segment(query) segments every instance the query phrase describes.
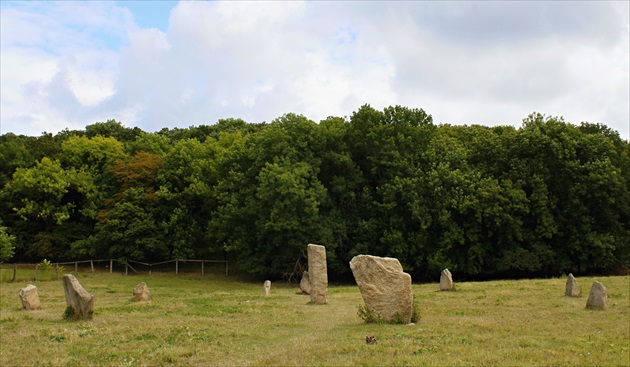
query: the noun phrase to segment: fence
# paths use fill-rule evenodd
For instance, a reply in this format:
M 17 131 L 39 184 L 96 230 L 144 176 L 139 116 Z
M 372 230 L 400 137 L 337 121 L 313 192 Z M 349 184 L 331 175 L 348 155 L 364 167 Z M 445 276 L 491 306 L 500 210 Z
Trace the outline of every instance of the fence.
M 68 271 L 63 268 L 64 265 L 74 265 L 74 273 L 78 275 L 80 264 L 82 268 L 86 268 L 89 262 L 89 271 L 94 274 L 96 270 L 102 273 L 103 269 L 111 274 L 114 272 L 114 265 L 116 262 L 121 272 L 124 267 L 124 274 L 129 275 L 130 269 L 134 274 L 148 273 L 148 275 L 152 275 L 153 270 L 164 272 L 168 272 L 172 271 L 172 265 L 168 265 L 174 263 L 174 267 L 175 274 L 179 274 L 182 270 L 188 273 L 199 271 L 198 266 L 190 266 L 196 264 L 200 264 L 201 275 L 205 275 L 206 270 L 205 263 L 216 264 L 224 263 L 225 275 L 229 276 L 227 260 L 216 260 L 176 259 L 154 263 L 150 263 L 128 260 L 107 259 L 105 260 L 89 260 L 65 262 L 50 263 L 44 266 L 37 264 L 12 264 L 13 274 L 11 281 L 15 282 L 18 268 L 35 269 L 35 280 L 39 281 L 40 277 L 40 273 L 50 268 L 55 268 L 55 278 L 59 280 L 60 271 Z

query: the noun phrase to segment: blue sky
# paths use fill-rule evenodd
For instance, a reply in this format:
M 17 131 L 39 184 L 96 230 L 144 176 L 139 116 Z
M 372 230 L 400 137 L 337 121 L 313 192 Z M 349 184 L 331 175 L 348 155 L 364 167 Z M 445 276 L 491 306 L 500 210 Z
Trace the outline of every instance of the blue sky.
M 137 25 L 142 28 L 155 28 L 163 32 L 167 30 L 170 13 L 173 8 L 177 5 L 178 1 L 173 1 L 161 0 L 157 1 L 145 0 L 124 0 L 115 2 L 118 6 L 125 7 L 130 10 Z
M 114 119 L 147 131 L 214 123 L 219 119 L 233 117 L 252 122 L 270 121 L 289 112 L 302 114 L 316 122 L 329 116 L 349 116 L 366 102 L 379 109 L 395 104 L 427 110 L 437 123 L 520 126 L 522 119 L 534 111 L 564 118 L 575 125 L 583 121 L 604 123 L 628 140 L 630 133 L 630 7 L 628 1 L 610 1 L 402 2 L 350 1 L 346 2 L 256 1 L 203 2 L 149 1 L 17 1 L 2 1 L 0 29 L 0 132 L 38 136 L 44 131 L 55 133 L 65 128 L 82 130 L 87 124 Z

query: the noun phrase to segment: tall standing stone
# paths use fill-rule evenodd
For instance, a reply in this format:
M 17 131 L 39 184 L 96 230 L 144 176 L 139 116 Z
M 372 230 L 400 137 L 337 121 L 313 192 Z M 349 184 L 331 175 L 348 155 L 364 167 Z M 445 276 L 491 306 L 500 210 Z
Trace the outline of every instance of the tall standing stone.
M 270 295 L 271 283 L 269 280 L 266 280 L 263 285 L 263 294 L 264 296 L 268 296 Z
M 305 294 L 309 294 L 310 296 L 311 290 L 311 285 L 308 271 L 304 271 L 300 283 L 300 287 L 301 291 Z
M 447 269 L 445 269 L 441 272 L 440 283 L 440 291 L 452 291 L 453 289 L 453 283 L 452 276 L 451 272 Z
M 324 246 L 309 244 L 307 247 L 309 275 L 311 286 L 310 298 L 312 303 L 319 304 L 327 304 L 328 284 L 326 254 L 326 250 Z
M 387 322 L 410 323 L 413 312 L 413 296 L 411 286 L 411 276 L 404 272 L 400 263 L 396 258 L 379 257 L 367 255 L 357 255 L 350 262 L 350 266 L 368 311 L 372 315 L 380 318 Z
M 62 279 L 65 296 L 68 306 L 64 315 L 65 318 L 76 319 L 93 319 L 93 296 L 86 291 L 73 274 L 65 274 Z
M 23 308 L 27 310 L 33 310 L 41 308 L 36 285 L 28 284 L 24 289 L 23 287 L 19 293 L 19 297 L 21 301 Z
M 603 284 L 597 281 L 594 281 L 591 288 L 587 302 L 586 309 L 594 309 L 603 310 L 606 308 L 607 298 L 607 291 Z
M 570 273 L 568 276 L 565 287 L 565 296 L 572 297 L 578 297 L 580 296 L 580 292 L 579 287 L 576 280 L 574 276 Z
M 134 287 L 133 292 L 133 300 L 137 302 L 147 301 L 151 301 L 152 300 L 152 296 L 150 291 L 148 287 L 145 282 L 140 283 Z

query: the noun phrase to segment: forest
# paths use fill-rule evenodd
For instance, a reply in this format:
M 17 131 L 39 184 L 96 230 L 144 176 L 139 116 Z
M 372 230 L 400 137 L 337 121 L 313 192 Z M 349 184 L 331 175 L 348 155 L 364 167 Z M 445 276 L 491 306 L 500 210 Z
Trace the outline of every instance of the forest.
M 326 246 L 329 276 L 336 280 L 350 276 L 349 259 L 359 254 L 395 257 L 416 280 L 435 277 L 446 267 L 462 279 L 555 276 L 565 273 L 596 274 L 627 272 L 630 267 L 630 146 L 617 132 L 599 123 L 570 124 L 561 118 L 534 113 L 524 118 L 521 127 L 435 124 L 425 110 L 396 106 L 378 110 L 366 104 L 347 117 L 328 117 L 318 123 L 291 112 L 268 123 L 249 123 L 239 119 L 223 119 L 213 124 L 146 132 L 112 120 L 87 125 L 84 130 L 66 130 L 34 137 L 6 133 L 0 136 L 0 262 L 38 262 L 45 258 L 54 261 L 110 258 L 141 261 L 231 257 L 246 274 L 279 278 L 306 264 L 305 249 L 309 242 Z

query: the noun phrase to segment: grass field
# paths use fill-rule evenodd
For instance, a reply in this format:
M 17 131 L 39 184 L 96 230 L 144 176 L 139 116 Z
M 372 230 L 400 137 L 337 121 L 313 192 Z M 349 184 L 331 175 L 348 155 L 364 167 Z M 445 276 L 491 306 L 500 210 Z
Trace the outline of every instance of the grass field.
M 61 281 L 42 281 L 37 283 L 42 310 L 22 311 L 17 293 L 27 282 L 0 283 L 0 366 L 150 366 L 173 365 L 268 366 L 285 365 L 314 366 L 408 365 L 453 366 L 463 365 L 486 366 L 630 366 L 630 276 L 597 278 L 609 289 L 608 310 L 592 311 L 584 309 L 593 278 L 576 278 L 584 295 L 580 298 L 564 297 L 565 278 L 456 283 L 456 292 L 438 292 L 438 283 L 413 285 L 413 293 L 420 306 L 421 320 L 415 325 L 364 324 L 357 314 L 358 306 L 363 303 L 357 286 L 330 286 L 328 305 L 310 305 L 308 296 L 297 294 L 298 287 L 273 283 L 271 297 L 262 297 L 262 282 L 254 284 L 220 276 L 193 276 L 155 275 L 151 277 L 79 273 L 78 280 L 95 298 L 95 314 L 93 322 L 62 321 L 62 315 L 66 306 Z M 153 302 L 140 304 L 131 302 L 133 286 L 145 280 L 153 295 Z M 365 336 L 376 336 L 377 344 L 366 344 Z

